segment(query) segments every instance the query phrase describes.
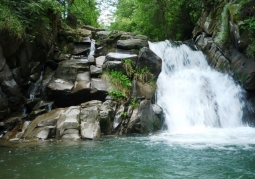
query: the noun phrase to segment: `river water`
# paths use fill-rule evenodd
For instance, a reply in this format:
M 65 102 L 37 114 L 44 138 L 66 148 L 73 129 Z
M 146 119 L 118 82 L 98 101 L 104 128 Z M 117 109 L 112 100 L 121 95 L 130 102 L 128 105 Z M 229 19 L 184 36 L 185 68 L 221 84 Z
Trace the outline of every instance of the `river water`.
M 245 100 L 245 93 L 239 85 L 234 82 L 232 78 L 225 74 L 220 73 L 210 68 L 201 52 L 192 50 L 184 45 L 175 46 L 168 41 L 157 43 L 150 43 L 150 48 L 163 59 L 162 72 L 158 79 L 157 102 L 165 111 L 167 130 L 155 134 L 145 135 L 136 135 L 124 137 L 110 137 L 95 141 L 26 141 L 6 143 L 0 141 L 0 178 L 43 178 L 47 179 L 78 178 L 100 179 L 111 178 L 124 178 L 128 179 L 153 178 L 209 178 L 216 179 L 237 178 L 250 179 L 255 178 L 255 129 L 242 122 L 245 117 L 243 110 L 251 109 Z

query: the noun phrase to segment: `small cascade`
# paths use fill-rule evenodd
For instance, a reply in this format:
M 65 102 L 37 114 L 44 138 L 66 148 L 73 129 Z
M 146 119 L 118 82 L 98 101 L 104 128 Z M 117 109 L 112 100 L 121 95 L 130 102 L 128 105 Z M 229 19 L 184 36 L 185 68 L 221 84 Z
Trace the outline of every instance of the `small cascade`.
M 95 40 L 91 39 L 91 44 L 90 51 L 88 56 L 94 56 L 95 50 Z
M 192 127 L 228 128 L 239 127 L 243 125 L 242 121 L 243 115 L 243 109 L 245 105 L 243 94 L 244 92 L 240 86 L 235 83 L 229 75 L 220 73 L 212 68 L 208 65 L 204 55 L 199 51 L 194 51 L 184 44 L 178 45 L 173 44 L 169 41 L 163 41 L 165 42 L 153 43 L 149 43 L 150 49 L 156 53 L 163 61 L 162 71 L 157 82 L 158 87 L 157 94 L 157 102 L 163 109 L 165 113 L 167 125 L 170 131 L 190 129 Z
M 40 95 L 40 90 L 42 89 L 40 89 L 42 85 L 42 81 L 44 73 L 44 70 L 42 70 L 39 80 L 35 83 L 31 85 L 27 93 L 29 97 L 29 99 L 34 99 L 39 92 Z
M 47 112 L 50 112 L 52 110 L 53 102 L 52 103 L 48 103 L 45 108 L 46 108 Z

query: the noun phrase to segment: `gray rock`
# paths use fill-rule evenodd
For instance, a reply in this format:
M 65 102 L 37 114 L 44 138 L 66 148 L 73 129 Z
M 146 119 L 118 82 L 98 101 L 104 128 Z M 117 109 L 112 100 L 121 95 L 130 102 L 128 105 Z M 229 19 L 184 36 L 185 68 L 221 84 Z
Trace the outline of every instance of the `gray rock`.
M 98 66 L 91 65 L 90 67 L 90 71 L 91 75 L 98 75 L 102 73 L 103 72 L 101 67 L 96 67 Z
M 97 92 L 98 91 L 108 92 L 110 84 L 109 86 L 109 84 L 106 80 L 98 78 L 92 78 L 91 81 L 91 86 L 94 90 L 95 88 Z
M 113 123 L 113 130 L 114 130 L 119 126 L 123 119 L 123 114 L 125 109 L 124 105 L 121 105 L 117 112 L 116 112 Z
M 102 104 L 102 102 L 98 100 L 91 100 L 93 101 L 86 102 L 81 104 L 82 109 L 83 108 L 87 108 L 95 106 L 99 106 L 99 108 Z
M 55 78 L 51 80 L 48 86 L 48 88 L 52 91 L 60 91 L 71 92 L 72 88 L 73 90 L 74 84 L 71 83 L 63 79 L 57 79 Z
M 105 56 L 100 56 L 96 58 L 96 66 L 98 67 L 102 67 L 106 59 Z
M 80 115 L 81 125 L 81 134 L 82 138 L 93 139 L 100 138 L 101 134 L 101 130 L 99 124 L 99 110 L 98 106 L 91 106 L 93 107 L 82 108 L 81 111 Z
M 163 121 L 160 119 L 159 118 L 155 112 L 154 109 L 158 112 L 155 108 L 156 108 L 155 105 L 153 110 L 153 105 L 152 105 L 150 100 L 143 100 L 140 104 L 139 108 L 134 109 L 128 126 L 128 132 L 131 133 L 150 133 L 161 129 L 163 125 Z
M 116 70 L 124 72 L 123 63 L 120 61 L 108 61 L 106 62 L 105 62 L 103 66 L 103 70 L 110 70 L 108 71 L 112 70 Z
M 48 138 L 50 134 L 52 129 L 55 129 L 55 126 L 46 126 L 44 127 L 40 127 L 33 130 L 27 137 L 28 139 L 31 138 L 35 138 L 46 139 Z
M 75 140 L 80 139 L 79 132 L 79 130 L 75 129 L 69 129 L 65 130 L 63 134 L 62 139 L 71 139 Z
M 53 125 L 51 124 L 55 125 L 54 124 L 56 125 L 58 120 L 62 114 L 63 114 L 65 110 L 61 108 L 57 109 L 55 109 L 51 111 L 50 112 L 39 116 L 34 120 L 32 122 L 28 127 L 22 137 L 24 137 L 24 138 L 28 136 L 34 129 L 40 125 L 40 126 Z
M 80 110 L 80 106 L 74 106 L 72 107 L 66 108 L 64 112 L 59 119 L 57 123 L 56 130 L 56 138 L 59 139 L 61 138 L 64 133 L 65 130 L 70 129 L 79 129 L 79 120 Z
M 129 50 L 132 49 L 139 49 L 144 47 L 148 47 L 148 42 L 146 40 L 136 39 L 130 39 L 126 40 L 118 40 L 117 43 L 117 48 Z
M 107 135 L 111 134 L 112 130 L 113 122 L 114 118 L 114 114 L 116 107 L 116 103 L 110 100 L 108 100 L 104 102 L 101 107 L 100 110 L 99 114 L 100 118 L 100 125 L 102 133 L 107 134 Z
M 140 50 L 138 61 L 137 67 L 141 69 L 145 67 L 148 67 L 150 73 L 151 73 L 155 76 L 155 80 L 157 78 L 161 71 L 162 66 L 162 62 L 161 58 L 157 56 L 154 52 L 152 52 L 149 48 L 145 47 Z
M 120 53 L 116 53 L 110 52 L 112 53 L 108 53 L 106 57 L 107 61 L 122 61 L 126 59 L 130 59 L 131 60 L 135 63 L 136 63 L 138 56 L 135 54 L 128 54 Z

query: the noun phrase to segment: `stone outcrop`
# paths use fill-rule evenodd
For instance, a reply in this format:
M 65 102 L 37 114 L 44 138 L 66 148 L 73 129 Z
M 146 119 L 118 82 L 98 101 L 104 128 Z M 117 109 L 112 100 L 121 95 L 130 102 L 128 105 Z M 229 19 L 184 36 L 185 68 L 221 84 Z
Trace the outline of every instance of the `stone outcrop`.
M 240 4 L 235 4 L 235 2 L 224 2 L 218 3 L 215 8 L 214 8 L 209 11 L 204 11 L 197 24 L 193 31 L 193 38 L 197 46 L 207 55 L 209 64 L 218 70 L 227 73 L 233 77 L 247 92 L 248 99 L 254 107 L 255 85 L 255 59 L 252 59 L 248 52 L 251 50 L 251 43 L 248 37 L 248 31 L 242 29 L 243 22 L 241 17 L 237 12 L 238 7 L 239 9 Z
M 61 29 L 59 32 L 59 42 L 58 47 L 46 49 L 36 55 L 41 55 L 35 60 L 30 60 L 34 58 L 29 52 L 22 52 L 20 57 L 23 58 L 21 69 L 17 66 L 10 70 L 5 60 L 4 54 L 0 52 L 0 75 L 1 85 L 0 94 L 1 98 L 0 111 L 0 120 L 3 119 L 0 128 L 0 133 L 6 140 L 35 139 L 66 139 L 70 140 L 85 139 L 97 139 L 104 135 L 122 135 L 130 133 L 148 133 L 160 130 L 163 123 L 163 119 L 159 106 L 155 112 L 153 101 L 155 90 L 155 82 L 161 70 L 162 60 L 148 49 L 148 40 L 146 36 L 138 35 L 130 33 L 118 31 L 107 31 L 89 26 L 84 26 L 76 30 L 68 29 Z M 108 94 L 112 90 L 120 90 L 111 81 L 110 77 L 106 78 L 100 78 L 105 71 L 119 71 L 128 77 L 130 81 L 134 81 L 132 87 L 128 88 L 125 93 L 130 94 L 121 99 L 116 99 Z M 9 108 L 14 109 L 17 105 L 19 108 L 19 113 L 24 113 L 19 115 L 8 116 Z M 96 38 L 96 45 L 94 40 L 91 38 Z M 28 62 L 32 66 L 28 67 Z M 2 71 L 4 75 L 1 76 Z
M 235 12 L 239 5 L 232 3 L 226 4 L 222 3 L 218 5 L 217 10 L 205 11 L 202 15 L 197 24 L 193 32 L 193 36 L 195 41 L 199 48 L 205 52 L 209 58 L 209 63 L 217 69 L 228 73 L 238 80 L 243 87 L 248 91 L 255 90 L 255 79 L 254 72 L 255 60 L 247 57 L 244 52 L 248 47 L 250 43 L 249 39 L 247 37 L 247 31 L 240 30 L 243 23 L 241 19 L 236 17 L 237 15 Z M 223 33 L 227 34 L 224 37 Z M 221 19 L 218 22 L 217 19 Z

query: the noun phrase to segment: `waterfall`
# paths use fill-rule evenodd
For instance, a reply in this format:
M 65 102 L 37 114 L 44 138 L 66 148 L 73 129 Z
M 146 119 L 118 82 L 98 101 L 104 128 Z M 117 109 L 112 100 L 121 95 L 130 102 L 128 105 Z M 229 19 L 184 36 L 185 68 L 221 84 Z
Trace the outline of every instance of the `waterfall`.
M 153 43 L 149 43 L 150 49 L 156 53 L 162 60 L 162 71 L 158 78 L 157 85 L 158 87 L 156 96 L 158 105 L 162 107 L 165 113 L 166 121 L 169 131 L 175 131 L 189 129 L 194 127 L 201 128 L 231 128 L 242 127 L 243 108 L 245 104 L 243 94 L 244 92 L 240 86 L 236 84 L 232 78 L 229 75 L 221 73 L 211 68 L 208 64 L 205 57 L 202 52 L 193 50 L 185 44 L 176 45 L 167 40 L 163 42 Z
M 36 96 L 38 92 L 39 94 L 41 89 L 42 83 L 44 72 L 44 70 L 42 70 L 40 76 L 39 80 L 35 83 L 30 86 L 30 88 L 29 88 L 27 93 L 29 97 L 29 99 L 34 99 Z

